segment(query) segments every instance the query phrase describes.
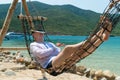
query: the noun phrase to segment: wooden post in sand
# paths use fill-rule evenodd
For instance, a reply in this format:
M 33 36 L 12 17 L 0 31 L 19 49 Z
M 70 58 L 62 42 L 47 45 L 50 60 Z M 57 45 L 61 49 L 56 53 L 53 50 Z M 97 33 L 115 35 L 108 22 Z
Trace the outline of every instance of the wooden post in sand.
M 16 5 L 18 2 L 18 0 L 13 0 L 13 2 L 10 7 L 8 11 L 7 15 L 2 28 L 0 32 L 0 47 L 1 45 L 6 33 L 7 33 L 9 26 L 9 25 L 11 21 L 12 16 L 15 9 Z

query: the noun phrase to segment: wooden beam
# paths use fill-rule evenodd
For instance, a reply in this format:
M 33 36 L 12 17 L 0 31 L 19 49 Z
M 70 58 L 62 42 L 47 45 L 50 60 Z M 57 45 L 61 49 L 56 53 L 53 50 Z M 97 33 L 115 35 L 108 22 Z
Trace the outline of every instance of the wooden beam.
M 46 21 L 47 19 L 47 17 L 39 16 L 29 16 L 19 15 L 18 18 L 19 19 L 21 20 L 24 19 L 28 20 L 29 18 L 33 20 L 34 21 L 35 20 L 42 21 Z
M 11 22 L 11 19 L 14 11 L 17 3 L 18 3 L 18 0 L 13 0 L 13 1 L 10 7 L 9 8 L 8 12 L 6 17 L 2 28 L 0 32 L 0 47 L 1 45 L 3 40 L 8 30 L 10 22 Z
M 28 16 L 30 16 L 30 15 L 27 5 L 26 0 L 22 0 L 22 3 L 27 17 Z M 30 26 L 30 28 L 34 30 L 34 25 L 32 19 L 29 17 L 28 18 L 28 22 Z
M 0 47 L 0 51 L 11 50 L 27 50 L 27 47 Z

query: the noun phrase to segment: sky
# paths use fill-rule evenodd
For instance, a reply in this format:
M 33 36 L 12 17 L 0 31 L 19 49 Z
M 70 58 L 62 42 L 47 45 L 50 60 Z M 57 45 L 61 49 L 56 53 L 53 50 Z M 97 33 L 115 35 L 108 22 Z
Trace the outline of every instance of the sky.
M 109 1 L 110 0 L 25 0 L 28 1 L 37 1 L 48 4 L 53 5 L 60 5 L 69 4 L 73 5 L 82 9 L 96 11 L 94 12 L 102 13 L 107 5 L 108 5 Z M 1 4 L 5 4 L 10 3 L 14 0 L 1 0 L 0 3 Z M 18 1 L 20 2 L 21 0 Z

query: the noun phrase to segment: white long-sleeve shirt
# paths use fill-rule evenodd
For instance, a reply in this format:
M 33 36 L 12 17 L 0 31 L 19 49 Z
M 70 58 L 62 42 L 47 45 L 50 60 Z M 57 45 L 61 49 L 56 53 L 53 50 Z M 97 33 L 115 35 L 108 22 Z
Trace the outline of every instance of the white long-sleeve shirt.
M 53 43 L 49 42 L 45 42 L 37 43 L 39 42 L 34 42 L 30 44 L 30 51 L 37 60 L 41 65 L 43 68 L 46 68 L 49 63 L 53 58 L 59 54 L 60 50 L 60 48 L 55 46 Z

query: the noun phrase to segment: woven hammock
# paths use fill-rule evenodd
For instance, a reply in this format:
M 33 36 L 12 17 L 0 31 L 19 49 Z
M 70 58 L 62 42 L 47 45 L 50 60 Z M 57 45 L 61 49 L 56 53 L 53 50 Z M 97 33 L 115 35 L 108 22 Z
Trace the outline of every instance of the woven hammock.
M 105 30 L 106 31 L 110 33 L 111 33 L 111 32 L 117 24 L 119 22 L 120 18 L 120 4 L 119 2 L 120 0 L 116 0 L 118 1 L 112 1 L 110 2 L 101 16 L 101 17 L 98 24 L 97 23 L 96 29 L 93 31 L 94 32 L 89 35 L 91 36 L 88 36 L 88 38 L 84 40 L 84 42 L 77 51 L 75 51 L 73 55 L 67 59 L 66 58 L 65 62 L 62 62 L 64 63 L 60 65 L 53 69 L 54 68 L 44 69 L 44 70 L 50 74 L 54 76 L 58 76 L 56 75 L 60 74 L 65 71 L 69 69 L 75 64 L 79 61 L 91 54 L 105 41 L 102 40 L 102 36 L 104 35 L 99 35 L 98 37 L 98 30 L 99 32 L 101 28 L 105 29 L 103 30 L 103 34 Z M 108 19 L 111 24 L 112 22 L 112 29 L 110 30 L 109 31 L 108 26 L 110 26 L 110 24 L 105 22 L 108 21 Z M 100 40 L 100 43 L 96 45 L 95 46 L 95 42 L 98 40 Z M 93 41 L 93 37 L 95 37 L 94 39 Z
M 96 29 L 84 40 L 82 44 L 77 51 L 75 51 L 73 55 L 66 59 L 62 64 L 58 66 L 53 69 L 54 68 L 51 68 L 47 69 L 41 68 L 45 71 L 50 74 L 54 76 L 56 76 L 60 74 L 69 69 L 79 61 L 83 59 L 94 52 L 100 45 L 104 42 L 102 38 L 105 31 L 109 32 L 110 34 L 115 27 L 119 21 L 120 19 L 120 2 L 119 2 L 120 0 L 114 0 L 116 1 L 111 0 L 107 7 L 106 8 L 101 16 L 99 21 L 97 25 L 96 24 Z M 98 34 L 101 29 L 103 29 L 102 32 L 101 36 L 100 34 L 99 36 Z M 109 30 L 108 27 L 111 26 L 112 26 L 112 29 Z M 96 41 L 99 40 L 99 44 L 96 44 Z M 34 58 L 39 66 L 40 66 L 36 59 Z

